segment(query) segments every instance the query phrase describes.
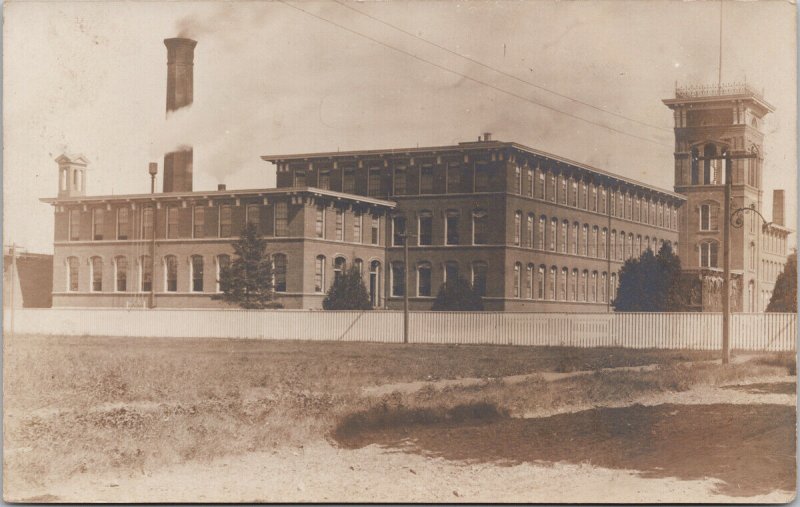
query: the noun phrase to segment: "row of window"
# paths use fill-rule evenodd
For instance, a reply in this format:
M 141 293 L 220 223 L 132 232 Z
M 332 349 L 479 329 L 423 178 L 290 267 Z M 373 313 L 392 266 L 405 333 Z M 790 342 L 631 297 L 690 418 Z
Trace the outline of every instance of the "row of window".
M 151 256 L 144 255 L 135 258 L 131 262 L 127 256 L 117 256 L 112 259 L 113 287 L 104 287 L 104 260 L 98 256 L 88 258 L 88 269 L 89 291 L 94 292 L 149 292 L 153 290 L 153 265 Z M 204 257 L 200 255 L 188 256 L 187 269 L 190 292 L 205 292 L 205 264 Z M 180 267 L 177 256 L 167 255 L 161 258 L 161 263 L 163 286 L 161 290 L 165 292 L 177 292 Z M 273 265 L 273 282 L 276 292 L 286 291 L 286 275 L 287 255 L 275 253 L 272 257 Z M 66 291 L 75 292 L 80 290 L 81 264 L 78 257 L 72 256 L 66 259 L 67 277 Z M 230 264 L 230 257 L 224 253 L 215 257 L 215 275 L 216 285 L 215 292 L 219 292 L 219 271 Z
M 548 271 L 547 266 L 530 264 L 523 268 L 522 262 L 514 265 L 513 298 L 528 299 L 605 303 L 612 301 L 615 297 L 617 286 L 617 273 L 612 273 L 608 278 L 608 273 L 595 271 L 571 269 L 564 267 L 551 266 Z
M 428 261 L 422 261 L 416 264 L 416 297 L 434 297 L 433 274 L 433 264 Z M 488 265 L 485 261 L 476 261 L 471 263 L 470 280 L 476 293 L 481 296 L 486 296 L 486 288 Z M 390 265 L 390 279 L 391 295 L 395 297 L 405 296 L 405 266 L 403 262 L 397 261 Z M 443 264 L 442 275 L 442 284 L 449 280 L 454 281 L 460 277 L 459 264 L 455 261 L 448 261 Z
M 232 229 L 232 204 L 222 204 L 214 207 L 199 205 L 193 206 L 192 211 L 191 238 L 206 238 L 206 218 L 208 213 L 217 213 L 217 237 L 231 237 L 239 232 Z M 115 219 L 115 239 L 120 240 L 133 239 L 131 208 L 117 208 Z M 275 203 L 275 209 L 273 234 L 277 237 L 288 237 L 288 203 L 279 201 Z M 96 241 L 113 238 L 105 238 L 107 210 L 103 208 L 94 208 L 91 214 L 91 238 Z M 179 230 L 179 206 L 166 206 L 164 215 L 167 239 L 176 239 L 182 236 Z M 151 205 L 140 208 L 140 230 L 137 238 L 153 239 L 154 209 Z M 69 241 L 80 241 L 81 212 L 78 208 L 69 211 Z M 247 204 L 245 208 L 245 221 L 260 229 L 262 204 Z M 379 245 L 380 220 L 377 216 L 369 215 L 370 221 L 370 230 L 369 243 Z M 355 242 L 362 243 L 363 216 L 358 212 L 351 225 Z M 344 210 L 336 209 L 336 240 L 344 241 Z M 324 237 L 325 208 L 318 208 L 316 220 L 317 237 Z
M 532 212 L 527 215 L 524 233 L 522 211 L 517 211 L 515 215 L 514 234 L 514 244 L 531 248 L 596 258 L 606 258 L 608 250 L 612 260 L 622 260 L 639 256 L 647 249 L 657 251 L 665 241 L 653 237 L 637 235 L 614 229 L 609 233 L 607 228 L 578 223 L 542 215 L 537 218 Z M 671 241 L 665 242 L 671 246 Z
M 328 213 L 328 207 L 317 206 L 315 213 L 315 235 L 319 238 L 327 238 L 326 217 Z M 335 230 L 335 235 L 333 239 L 340 241 L 344 241 L 344 234 L 346 223 L 344 210 L 340 208 L 334 208 Z M 363 214 L 356 212 L 352 218 L 353 243 L 363 243 Z M 374 245 L 379 244 L 380 225 L 380 221 L 378 217 L 370 214 L 370 243 Z
M 617 190 L 609 191 L 603 187 L 562 174 L 539 168 L 524 168 L 518 165 L 515 169 L 515 177 L 512 191 L 517 194 L 560 203 L 565 205 L 645 223 L 655 226 L 677 229 L 677 210 L 668 204 Z M 444 165 L 443 173 L 446 193 L 464 193 L 464 165 L 458 162 L 451 162 Z M 487 162 L 476 161 L 470 187 L 474 193 L 492 190 L 491 180 L 495 172 Z M 408 195 L 411 190 L 411 173 L 407 165 L 398 165 L 391 170 L 392 184 L 391 195 Z M 434 164 L 421 164 L 418 169 L 415 183 L 419 194 L 434 194 Z M 367 170 L 367 195 L 380 198 L 384 193 L 381 186 L 383 168 L 374 167 Z M 355 193 L 355 168 L 345 168 L 342 173 L 342 192 Z M 323 169 L 317 173 L 316 187 L 329 190 L 331 181 L 331 170 Z M 309 183 L 306 169 L 294 169 L 293 174 L 293 186 L 303 187 Z
M 481 209 L 477 209 L 472 212 L 472 224 L 471 245 L 483 245 L 489 243 L 489 230 L 488 213 Z M 416 244 L 422 246 L 433 245 L 433 213 L 428 210 L 423 210 L 417 213 L 417 227 Z M 459 232 L 460 214 L 459 210 L 446 210 L 444 221 L 444 245 L 459 245 L 463 243 Z M 392 221 L 392 246 L 403 246 L 407 233 L 407 220 L 405 216 L 395 216 Z
M 538 167 L 525 170 L 518 165 L 515 169 L 515 181 L 514 192 L 518 194 L 559 203 L 577 208 L 661 227 L 677 229 L 677 209 L 668 204 L 618 190 L 608 190 L 602 186 L 596 186 L 592 183 L 578 180 L 566 175 L 542 170 Z

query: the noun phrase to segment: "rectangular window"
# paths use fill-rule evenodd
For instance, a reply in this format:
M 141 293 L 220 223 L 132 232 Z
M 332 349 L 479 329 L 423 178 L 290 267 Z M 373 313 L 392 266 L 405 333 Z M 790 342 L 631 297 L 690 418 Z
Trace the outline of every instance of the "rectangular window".
M 346 168 L 343 170 L 342 183 L 342 188 L 344 193 L 355 193 L 355 170 L 352 168 Z
M 527 173 L 528 181 L 526 186 L 527 188 L 527 196 L 532 197 L 534 194 L 535 179 L 534 177 L 533 170 L 528 168 Z
M 356 212 L 354 216 L 353 225 L 353 241 L 357 243 L 362 243 L 362 228 L 363 216 L 360 212 Z
M 117 240 L 125 240 L 129 239 L 130 232 L 129 213 L 129 208 L 119 208 L 117 211 Z
M 475 167 L 475 192 L 484 192 L 489 190 L 489 181 L 490 177 L 489 172 L 489 168 L 486 164 L 482 163 L 477 163 Z
M 459 245 L 459 233 L 458 229 L 459 225 L 459 216 L 458 212 L 452 211 L 448 211 L 446 215 L 446 245 Z
M 560 192 L 559 201 L 563 204 L 567 204 L 567 197 L 568 185 L 567 180 L 565 176 L 562 175 L 559 177 L 560 181 Z
M 167 238 L 173 239 L 178 238 L 178 215 L 179 209 L 175 206 L 171 206 L 167 208 Z
M 420 170 L 420 194 L 429 194 L 433 193 L 433 167 L 430 165 L 423 165 Z
M 480 244 L 488 244 L 488 216 L 486 212 L 482 211 L 477 211 L 473 213 L 473 244 L 479 245 Z
M 166 292 L 177 292 L 177 278 L 178 264 L 177 257 L 171 255 L 167 255 L 164 259 L 166 275 Z
M 398 262 L 391 265 L 392 296 L 403 296 L 405 293 L 405 272 L 404 265 Z
M 335 222 L 336 232 L 336 241 L 344 241 L 344 214 L 342 209 L 335 209 L 335 216 L 336 224 Z
M 152 239 L 153 235 L 154 215 L 153 216 L 154 211 L 153 207 L 145 207 L 142 211 L 142 237 L 145 239 Z
M 394 169 L 394 195 L 405 195 L 407 191 L 407 170 L 405 166 L 399 166 Z
M 92 234 L 93 240 L 103 240 L 104 214 L 104 209 L 100 208 L 97 208 L 92 210 Z
M 593 184 L 591 188 L 590 201 L 590 210 L 593 211 L 597 211 L 597 189 Z
M 246 219 L 246 223 L 251 224 L 255 226 L 257 232 L 260 232 L 260 206 L 257 204 L 248 204 L 245 209 Z
M 404 245 L 405 240 L 406 226 L 406 221 L 405 217 L 399 216 L 393 218 L 393 246 L 400 246 Z
M 315 231 L 316 237 L 320 238 L 324 238 L 325 232 L 325 208 L 317 206 L 315 213 Z
M 379 244 L 379 237 L 380 221 L 379 217 L 372 216 L 371 227 L 371 242 L 374 246 Z
M 288 235 L 288 204 L 284 201 L 280 201 L 275 204 L 275 236 L 284 237 Z
M 461 192 L 461 168 L 460 164 L 456 163 L 450 163 L 447 167 L 447 193 L 456 193 Z
M 273 265 L 274 287 L 276 292 L 285 292 L 287 287 L 286 283 L 287 261 L 286 255 L 281 254 L 277 254 L 273 256 Z
M 432 294 L 431 271 L 431 266 L 428 264 L 423 264 L 418 267 L 418 296 L 425 297 L 430 297 Z
M 330 189 L 330 170 L 321 170 L 319 173 L 319 182 L 318 184 L 320 189 L 326 189 L 324 190 Z
M 202 205 L 198 205 L 193 207 L 193 238 L 201 238 L 205 237 L 205 209 Z
M 306 174 L 305 170 L 294 170 L 294 187 L 306 187 Z
M 381 173 L 379 168 L 370 168 L 368 174 L 368 195 L 374 197 L 380 197 L 381 193 Z
M 547 199 L 553 202 L 556 202 L 557 198 L 557 185 L 555 173 L 549 172 L 547 176 L 548 185 L 547 192 Z
M 202 256 L 196 255 L 191 257 L 192 279 L 192 292 L 203 292 L 204 288 L 203 287 L 204 269 Z
M 522 170 L 520 166 L 515 166 L 515 170 L 514 193 L 522 195 Z
M 421 212 L 419 216 L 418 231 L 418 245 L 432 245 L 432 214 L 429 212 Z
M 140 267 L 141 271 L 141 292 L 150 292 L 152 289 L 152 258 L 148 256 L 143 256 L 141 259 L 141 263 Z
M 68 277 L 69 281 L 69 291 L 75 292 L 79 290 L 79 261 L 77 257 L 69 257 L 68 260 L 68 267 L 69 273 Z
M 232 232 L 232 209 L 231 205 L 224 204 L 219 206 L 219 237 L 230 237 Z
M 486 294 L 486 288 L 488 265 L 484 262 L 473 262 L 473 279 L 472 281 L 475 292 L 483 298 Z
M 325 257 L 319 255 L 315 260 L 315 292 L 319 293 L 324 291 L 324 283 Z

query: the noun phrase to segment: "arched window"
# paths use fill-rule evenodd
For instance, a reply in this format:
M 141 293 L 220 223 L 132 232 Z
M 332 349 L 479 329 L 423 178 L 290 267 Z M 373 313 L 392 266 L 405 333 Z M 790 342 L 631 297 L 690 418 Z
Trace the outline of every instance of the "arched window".
M 641 256 L 643 252 L 642 245 L 642 239 L 641 235 L 637 235 L 635 241 L 636 241 L 635 246 L 635 251 L 637 256 Z
M 612 303 L 616 296 L 617 282 L 617 277 L 616 273 L 611 273 L 610 278 L 609 290 L 610 294 L 610 300 Z
M 700 267 L 713 268 L 718 268 L 718 243 L 714 241 L 707 241 L 700 244 Z
M 459 267 L 457 262 L 453 261 L 446 261 L 444 264 L 444 282 L 454 282 L 458 279 L 459 275 Z
M 544 265 L 540 265 L 538 269 L 536 281 L 536 298 L 542 300 L 545 296 L 546 274 L 546 269 Z
M 598 230 L 598 226 L 593 226 L 591 232 L 589 243 L 589 251 L 588 255 L 591 257 L 597 257 L 597 250 Z
M 374 260 L 370 262 L 369 269 L 370 269 L 369 276 L 369 293 L 371 306 L 376 307 L 380 305 L 381 269 L 380 261 Z
M 521 298 L 521 271 L 522 267 L 521 263 L 517 262 L 514 266 L 513 285 L 513 298 Z
M 556 300 L 556 288 L 558 281 L 558 270 L 556 266 L 551 266 L 549 274 L 549 278 L 547 286 L 547 300 Z
M 394 216 L 392 222 L 393 244 L 395 246 L 400 246 L 404 245 L 406 230 L 406 218 L 403 216 Z
M 127 262 L 127 257 L 119 256 L 114 259 L 115 279 L 115 290 L 118 292 L 123 292 L 127 291 L 127 273 L 128 269 Z
M 520 246 L 521 242 L 522 230 L 522 214 L 519 210 L 515 212 L 514 223 L 514 245 Z
M 334 281 L 338 280 L 344 273 L 346 269 L 346 258 L 339 256 L 334 259 L 333 267 L 334 273 Z
M 96 256 L 91 258 L 89 263 L 90 269 L 90 286 L 92 292 L 102 292 L 103 267 L 103 263 L 102 258 Z
M 486 288 L 488 265 L 482 261 L 476 261 L 472 263 L 472 281 L 473 287 L 477 294 L 483 297 L 486 295 Z
M 578 301 L 578 269 L 573 269 L 571 274 L 570 291 L 570 301 Z
M 603 228 L 600 235 L 600 244 L 599 246 L 598 257 L 605 259 L 607 252 L 607 235 L 608 231 L 607 228 Z
M 589 253 L 589 239 L 588 234 L 589 228 L 588 224 L 584 224 L 582 228 L 582 249 L 580 253 L 586 257 Z
M 549 233 L 548 249 L 551 251 L 556 251 L 557 238 L 558 218 L 552 218 L 551 221 Z
M 538 231 L 536 244 L 536 248 L 540 250 L 544 250 L 545 240 L 545 236 L 546 224 L 547 218 L 543 214 L 539 219 Z
M 403 296 L 405 293 L 405 274 L 404 263 L 395 261 L 391 265 L 391 269 L 390 271 L 392 296 Z
M 750 269 L 751 271 L 755 271 L 756 263 L 756 252 L 755 243 L 751 242 L 749 246 L 749 263 Z
M 428 210 L 421 210 L 418 215 L 418 245 L 432 245 L 432 213 Z
M 527 235 L 528 246 L 533 249 L 535 244 L 534 241 L 534 226 L 535 216 L 532 214 L 528 214 L 527 219 L 527 232 L 526 237 Z
M 178 265 L 178 261 L 176 256 L 172 255 L 168 255 L 164 257 L 164 269 L 165 291 L 170 292 L 177 292 Z M 219 281 L 219 273 L 217 278 Z
M 585 302 L 588 298 L 588 270 L 584 270 L 581 274 L 581 278 L 579 286 L 579 301 Z
M 571 237 L 572 244 L 571 253 L 577 255 L 579 252 L 579 233 L 580 225 L 578 222 L 574 222 L 572 228 L 572 239 Z
M 192 255 L 190 259 L 191 279 L 192 283 L 191 288 L 192 292 L 204 292 L 204 261 L 202 255 Z
M 475 210 L 473 213 L 473 244 L 488 244 L 488 215 L 485 210 Z
M 717 184 L 717 176 L 716 172 L 718 160 L 712 160 L 712 157 L 717 157 L 717 148 L 712 144 L 707 144 L 704 148 L 703 178 L 703 184 Z
M 607 272 L 602 272 L 600 279 L 600 301 L 604 303 L 607 302 Z
M 598 274 L 596 270 L 591 273 L 591 277 L 589 287 L 589 294 L 590 302 L 597 302 L 597 286 Z
M 318 255 L 315 260 L 315 267 L 314 288 L 314 292 L 319 293 L 324 292 L 325 288 L 325 256 L 321 255 Z
M 610 258 L 613 260 L 617 258 L 616 243 L 616 237 L 617 235 L 616 230 L 612 230 L 610 234 L 610 246 L 609 244 Z
M 460 214 L 458 210 L 447 210 L 445 214 L 446 242 L 447 245 L 458 245 L 460 240 L 459 233 L 459 222 Z
M 221 254 L 216 257 L 215 267 L 216 269 L 216 281 L 215 288 L 216 292 L 220 292 L 220 281 L 222 274 L 225 270 L 229 268 L 230 264 L 230 256 L 226 254 Z M 177 279 L 173 285 L 177 286 Z M 175 261 L 176 265 L 177 265 L 177 260 Z
M 567 287 L 569 275 L 569 271 L 567 267 L 563 267 L 561 271 L 561 275 L 559 279 L 559 284 L 558 299 L 562 301 L 567 301 Z
M 618 253 L 617 260 L 625 260 L 625 245 L 627 236 L 624 231 L 620 231 L 619 235 L 618 246 Z
M 526 271 L 526 287 L 525 298 L 529 299 L 533 299 L 533 286 L 534 268 L 534 264 L 528 264 Z
M 356 258 L 353 264 L 360 277 L 363 277 L 363 260 L 359 258 Z
M 153 284 L 152 275 L 152 258 L 149 256 L 142 256 L 139 261 L 140 275 L 140 290 L 143 292 L 150 292 L 152 289 L 152 282 Z
M 634 238 L 633 233 L 629 233 L 628 236 L 626 244 L 626 259 L 632 257 L 633 255 L 633 248 Z
M 430 262 L 420 262 L 417 267 L 417 295 L 421 297 L 430 297 L 432 294 L 432 283 L 431 274 L 432 270 Z
M 563 253 L 567 253 L 568 249 L 568 240 L 569 222 L 566 220 L 564 220 L 561 225 L 561 231 L 560 238 L 559 251 Z
M 286 275 L 287 271 L 287 257 L 285 254 L 277 253 L 272 256 L 273 268 L 274 290 L 277 292 L 285 292 L 287 289 Z

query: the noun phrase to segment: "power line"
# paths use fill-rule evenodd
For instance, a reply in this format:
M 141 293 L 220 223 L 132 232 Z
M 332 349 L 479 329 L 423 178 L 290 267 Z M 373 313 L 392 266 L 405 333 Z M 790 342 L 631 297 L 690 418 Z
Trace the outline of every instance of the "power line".
M 413 33 L 353 7 L 339 0 L 332 0 L 336 3 L 360 14 L 392 28 L 442 50 L 517 81 L 560 97 L 591 108 L 604 113 L 645 126 L 664 131 L 671 132 L 671 129 L 650 123 L 617 113 L 595 105 L 558 92 L 524 79 L 453 50 L 417 35 Z
M 661 146 L 672 148 L 673 146 L 653 139 L 626 132 L 622 130 L 590 120 L 528 98 L 511 91 L 500 88 L 492 84 L 459 72 L 392 45 L 323 17 L 291 4 L 284 0 L 276 0 L 279 2 L 298 11 L 380 45 L 428 64 L 447 72 L 464 78 L 468 80 L 493 89 L 502 93 L 538 106 L 611 131 Z

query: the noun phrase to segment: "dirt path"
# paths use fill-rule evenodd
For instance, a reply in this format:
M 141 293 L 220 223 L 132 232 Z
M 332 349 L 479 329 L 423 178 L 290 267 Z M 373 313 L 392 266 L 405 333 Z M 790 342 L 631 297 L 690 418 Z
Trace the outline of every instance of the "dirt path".
M 683 481 L 672 478 L 646 479 L 634 471 L 614 470 L 586 465 L 557 464 L 553 465 L 524 464 L 509 466 L 482 463 L 473 464 L 386 450 L 374 445 L 356 450 L 342 450 L 321 441 L 302 449 L 286 449 L 273 453 L 254 453 L 219 460 L 206 464 L 194 463 L 170 467 L 149 475 L 124 476 L 111 473 L 100 476 L 79 476 L 70 481 L 37 491 L 20 492 L 6 501 L 111 502 L 470 502 L 551 502 L 556 499 L 565 502 L 682 502 L 689 498 L 694 502 L 785 502 L 792 496 L 785 491 L 750 497 L 731 497 L 714 493 L 718 482 L 712 479 Z

